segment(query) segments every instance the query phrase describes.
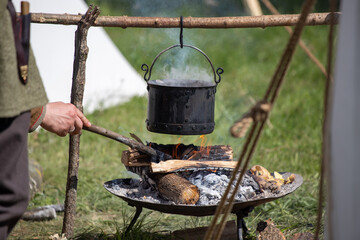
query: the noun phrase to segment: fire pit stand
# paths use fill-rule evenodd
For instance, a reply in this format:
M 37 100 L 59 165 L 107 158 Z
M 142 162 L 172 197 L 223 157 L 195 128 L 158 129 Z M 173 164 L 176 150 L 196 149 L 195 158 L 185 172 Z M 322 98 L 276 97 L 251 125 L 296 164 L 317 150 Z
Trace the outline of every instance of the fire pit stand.
M 128 233 L 132 228 L 136 222 L 139 217 L 141 213 L 143 208 L 140 206 L 135 206 L 129 203 L 128 205 L 134 207 L 136 207 L 136 211 L 134 216 L 127 228 L 125 232 L 125 235 L 129 234 Z
M 235 213 L 237 217 L 237 239 L 239 240 L 243 240 L 243 239 L 247 234 L 248 236 L 248 229 L 244 220 L 244 217 L 247 217 L 250 212 L 255 208 L 253 207 L 247 207 L 247 208 L 240 210 L 239 210 Z M 139 206 L 135 206 L 129 203 L 128 205 L 136 208 L 136 211 L 134 216 L 127 228 L 125 232 L 125 235 L 127 235 L 132 228 L 134 226 L 142 211 L 143 207 Z
M 136 179 L 126 178 L 124 179 L 116 179 L 104 183 L 104 188 L 111 193 L 119 197 L 131 206 L 136 208 L 135 214 L 128 227 L 127 228 L 125 233 L 128 233 L 135 224 L 141 213 L 143 208 L 146 208 L 164 213 L 191 216 L 212 216 L 215 212 L 218 205 L 196 205 L 174 204 L 152 202 L 145 198 L 141 200 L 130 197 L 125 193 L 138 187 L 140 180 Z M 261 195 L 243 202 L 236 202 L 233 204 L 232 213 L 237 215 L 237 233 L 238 239 L 242 240 L 248 233 L 248 231 L 244 219 L 256 206 L 272 201 L 276 200 L 293 192 L 303 184 L 303 177 L 295 173 L 295 180 L 290 184 L 283 185 L 283 186 L 279 193 L 270 193 L 267 195 Z M 283 177 L 285 179 L 293 173 L 288 172 L 280 173 Z
M 237 236 L 239 240 L 242 240 L 244 236 L 248 235 L 248 229 L 244 220 L 244 217 L 247 217 L 250 212 L 255 208 L 253 207 L 248 207 L 244 209 L 235 213 L 237 217 Z

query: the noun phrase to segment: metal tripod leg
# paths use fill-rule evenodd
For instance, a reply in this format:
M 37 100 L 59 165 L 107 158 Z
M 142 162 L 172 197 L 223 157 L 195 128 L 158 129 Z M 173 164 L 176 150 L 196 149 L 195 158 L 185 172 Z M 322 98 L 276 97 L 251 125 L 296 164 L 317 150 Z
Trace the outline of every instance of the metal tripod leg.
M 248 230 L 245 223 L 244 219 L 238 215 L 237 216 L 237 234 L 238 240 L 243 240 L 243 237 L 247 235 L 248 235 Z
M 129 234 L 128 233 L 132 228 L 136 222 L 140 215 L 142 211 L 142 207 L 140 206 L 134 206 L 136 207 L 136 211 L 134 216 L 130 223 L 125 232 L 125 235 Z
M 237 234 L 238 240 L 242 240 L 249 234 L 248 229 L 244 220 L 244 217 L 247 217 L 250 212 L 254 209 L 253 207 L 249 207 L 247 208 L 242 210 L 238 212 L 236 212 L 237 218 Z

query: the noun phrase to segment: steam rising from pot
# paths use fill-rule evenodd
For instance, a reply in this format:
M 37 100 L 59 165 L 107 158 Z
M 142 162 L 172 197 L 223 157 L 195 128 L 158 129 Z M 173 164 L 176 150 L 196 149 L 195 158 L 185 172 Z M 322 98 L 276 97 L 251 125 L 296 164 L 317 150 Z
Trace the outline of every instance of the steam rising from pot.
M 153 66 L 155 70 L 154 72 L 154 76 L 151 76 L 152 79 L 160 79 L 162 80 L 150 81 L 154 84 L 177 86 L 188 86 L 192 87 L 201 86 L 211 86 L 215 85 L 213 72 L 211 67 L 203 56 L 193 49 L 185 48 L 177 48 L 175 49 L 171 49 L 171 53 L 167 53 L 163 55 L 157 63 Z
M 213 80 L 213 75 L 212 77 L 209 73 L 209 69 L 206 69 L 195 66 L 186 65 L 184 68 L 171 67 L 170 71 L 165 74 L 165 79 L 172 79 L 182 81 L 180 80 L 192 79 L 202 81 L 209 81 Z

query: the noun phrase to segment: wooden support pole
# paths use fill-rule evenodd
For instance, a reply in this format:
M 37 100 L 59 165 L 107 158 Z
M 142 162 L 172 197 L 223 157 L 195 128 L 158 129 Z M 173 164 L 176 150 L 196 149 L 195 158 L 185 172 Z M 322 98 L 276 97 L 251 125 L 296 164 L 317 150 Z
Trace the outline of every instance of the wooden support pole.
M 251 15 L 252 16 L 259 16 L 263 15 L 261 7 L 259 2 L 257 1 L 259 0 L 242 0 L 243 4 L 246 8 L 247 10 Z
M 78 22 L 78 27 L 75 33 L 75 54 L 73 68 L 73 78 L 71 96 L 71 103 L 73 104 L 82 111 L 83 105 L 82 106 L 85 81 L 85 77 L 86 61 L 88 52 L 87 41 L 87 36 L 88 30 L 98 16 L 100 12 L 98 7 L 93 7 L 91 4 L 85 15 L 81 17 Z M 76 208 L 77 186 L 78 176 L 80 141 L 80 135 L 70 136 L 69 149 L 69 160 L 65 204 L 65 208 L 62 233 L 69 239 L 73 235 L 74 223 Z
M 214 17 L 210 18 L 200 17 L 183 17 L 183 28 L 254 28 L 258 27 L 261 28 L 281 26 L 295 26 L 299 19 L 300 15 L 298 14 L 289 14 L 285 15 L 271 15 L 253 16 L 231 17 Z M 153 28 L 180 28 L 180 18 L 158 17 L 140 17 L 118 16 L 99 16 L 93 26 L 110 27 L 120 27 L 125 28 L 130 27 Z M 31 20 L 34 23 L 56 24 L 71 25 L 76 25 L 81 20 L 81 15 L 61 14 L 32 13 Z M 330 25 L 330 13 L 313 13 L 308 15 L 305 25 L 311 26 L 318 25 Z M 338 23 L 341 13 L 334 13 L 336 25 Z

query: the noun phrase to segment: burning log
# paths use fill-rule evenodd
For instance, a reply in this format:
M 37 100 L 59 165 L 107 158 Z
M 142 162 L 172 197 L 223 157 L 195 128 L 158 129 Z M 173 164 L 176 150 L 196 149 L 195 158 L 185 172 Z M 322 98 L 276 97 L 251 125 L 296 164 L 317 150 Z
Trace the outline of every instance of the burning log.
M 212 160 L 210 161 L 217 160 L 223 160 L 221 161 L 228 160 L 233 160 L 233 152 L 232 148 L 228 145 L 216 145 L 212 146 L 208 146 L 204 147 L 200 146 L 201 147 L 196 147 L 182 158 L 179 159 L 190 160 L 200 160 L 198 159 L 205 160 Z
M 134 172 L 136 173 L 134 169 L 131 168 L 134 167 L 150 167 L 151 163 L 151 160 L 149 156 L 138 151 L 130 148 L 129 150 L 125 151 L 122 152 L 122 162 L 129 170 Z
M 230 146 L 223 145 L 202 147 L 191 145 L 178 144 L 174 145 L 162 145 L 151 142 L 150 146 L 158 151 L 160 151 L 167 155 L 171 155 L 175 158 L 184 158 L 182 159 L 174 159 L 163 161 L 156 163 L 151 161 L 151 157 L 134 148 L 127 151 L 123 151 L 122 158 L 122 162 L 127 168 L 129 170 L 141 176 L 146 182 L 148 178 L 153 180 L 160 193 L 164 198 L 180 204 L 195 204 L 199 199 L 199 191 L 197 187 L 184 178 L 171 172 L 178 170 L 193 169 L 198 169 L 203 168 L 207 169 L 216 168 L 234 168 L 236 162 L 232 161 L 233 157 L 232 154 L 233 152 Z M 190 158 L 202 160 L 185 160 Z M 221 159 L 224 161 L 214 161 L 217 160 Z
M 186 179 L 177 175 L 173 173 L 171 174 L 154 174 L 153 179 L 156 183 L 160 195 L 169 200 L 173 201 L 177 204 L 194 204 L 198 201 L 200 196 L 199 189 L 193 184 L 192 184 Z
M 129 170 L 139 175 L 146 180 L 149 178 L 153 180 L 161 196 L 166 199 L 173 201 L 178 204 L 195 204 L 199 199 L 199 191 L 197 187 L 189 182 L 188 180 L 173 173 L 163 174 L 151 174 L 151 162 L 149 156 L 141 153 L 133 149 L 127 151 L 123 151 L 122 158 L 122 162 L 127 168 Z M 147 176 L 144 176 L 144 173 L 147 173 Z
M 220 160 L 224 161 L 225 160 L 229 161 L 233 160 L 233 151 L 230 145 L 221 145 L 207 146 L 205 147 L 201 146 L 178 144 L 170 144 L 166 145 L 151 143 L 146 148 L 151 148 L 158 152 L 164 153 L 165 157 L 163 160 L 172 160 L 176 159 L 183 160 Z M 142 154 L 140 149 L 137 149 L 138 154 Z M 128 161 L 132 161 L 131 157 Z M 133 150 L 132 153 L 136 153 Z M 127 164 L 124 162 L 125 166 Z
M 130 168 L 129 170 L 141 175 L 140 171 L 135 167 L 148 167 L 150 172 L 155 173 L 166 173 L 175 172 L 181 170 L 205 168 L 205 169 L 218 168 L 234 168 L 237 163 L 233 161 L 233 151 L 231 147 L 227 145 L 219 145 L 202 147 L 191 145 L 178 144 L 176 145 L 160 145 L 151 143 L 150 146 L 166 154 L 167 156 L 171 154 L 174 159 L 169 159 L 165 161 L 161 161 L 158 163 L 152 162 L 150 157 L 134 149 L 131 149 L 127 151 L 123 151 L 122 158 L 122 162 L 126 167 Z

